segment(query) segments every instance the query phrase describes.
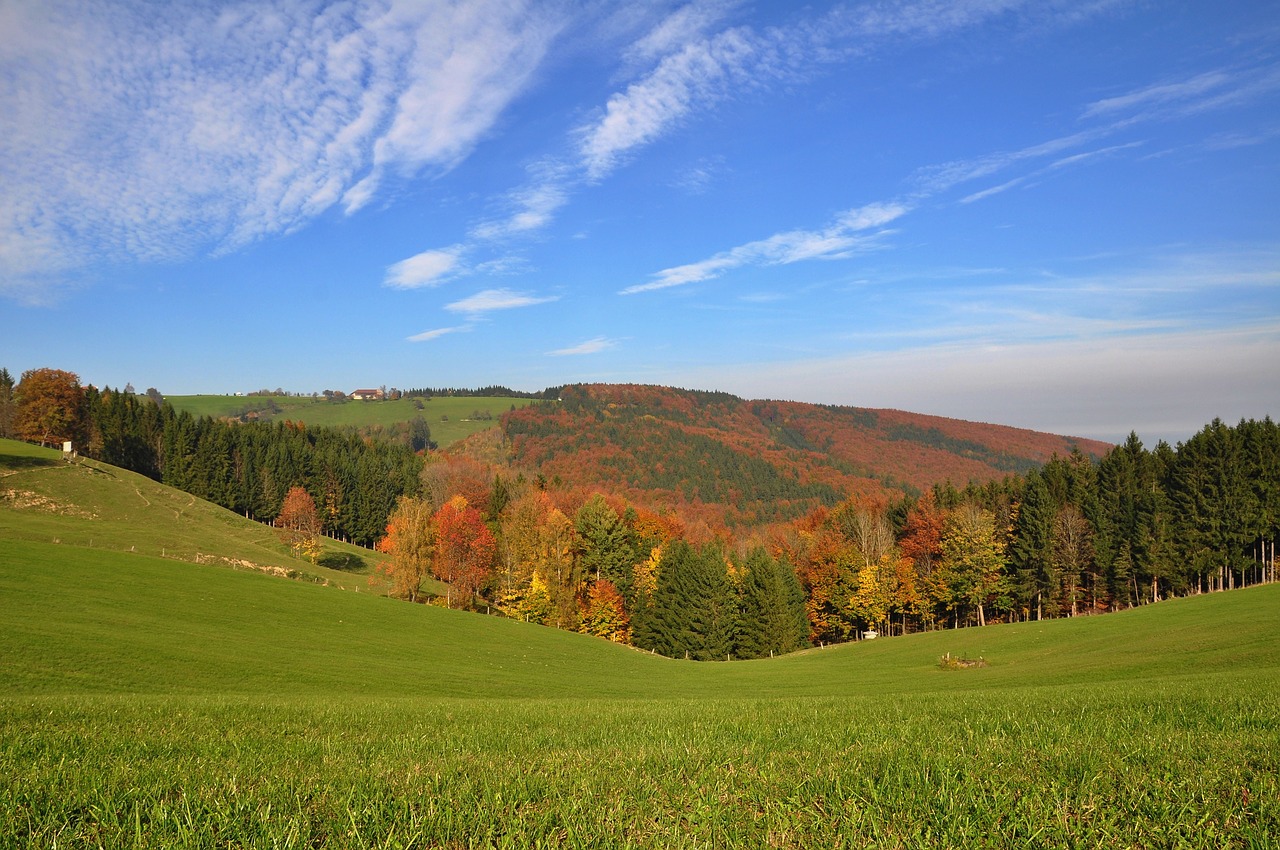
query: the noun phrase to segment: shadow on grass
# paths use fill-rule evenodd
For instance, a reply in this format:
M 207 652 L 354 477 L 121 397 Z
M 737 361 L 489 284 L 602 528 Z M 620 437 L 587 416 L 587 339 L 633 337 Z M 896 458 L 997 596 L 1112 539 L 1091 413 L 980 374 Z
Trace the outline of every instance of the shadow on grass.
M 349 553 L 330 553 L 323 554 L 318 560 L 317 565 L 331 569 L 345 571 L 357 571 L 362 569 L 367 565 L 364 559 L 357 555 Z
M 18 455 L 0 454 L 0 470 L 11 471 L 24 471 L 39 468 L 56 466 L 65 463 L 59 459 L 55 459 Z

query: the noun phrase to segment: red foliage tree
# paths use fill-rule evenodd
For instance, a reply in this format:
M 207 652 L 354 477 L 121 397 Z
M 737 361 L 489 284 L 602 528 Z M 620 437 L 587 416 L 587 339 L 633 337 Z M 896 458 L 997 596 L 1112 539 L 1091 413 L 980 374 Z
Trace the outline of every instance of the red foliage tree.
M 455 496 L 436 512 L 434 519 L 437 537 L 432 569 L 436 577 L 450 585 L 447 601 L 451 608 L 454 603 L 456 590 L 464 605 L 471 602 L 488 577 L 493 566 L 496 552 L 496 541 L 478 510 L 468 504 L 464 496 Z

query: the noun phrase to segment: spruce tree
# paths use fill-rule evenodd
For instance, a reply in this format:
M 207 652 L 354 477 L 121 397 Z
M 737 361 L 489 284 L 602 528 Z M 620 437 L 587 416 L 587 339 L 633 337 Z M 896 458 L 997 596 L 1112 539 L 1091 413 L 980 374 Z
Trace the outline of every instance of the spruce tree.
M 774 559 L 762 548 L 755 548 L 748 555 L 745 565 L 747 571 L 742 586 L 742 609 L 737 653 L 740 657 L 755 658 L 791 652 L 806 646 L 809 625 L 804 606 L 804 593 L 794 571 L 788 563 Z
M 1010 554 L 1010 562 L 1016 574 L 1017 593 L 1022 606 L 1038 620 L 1042 618 L 1047 595 L 1050 599 L 1057 589 L 1052 558 L 1052 536 L 1056 507 L 1043 477 L 1033 468 L 1026 476 L 1021 504 L 1018 514 Z

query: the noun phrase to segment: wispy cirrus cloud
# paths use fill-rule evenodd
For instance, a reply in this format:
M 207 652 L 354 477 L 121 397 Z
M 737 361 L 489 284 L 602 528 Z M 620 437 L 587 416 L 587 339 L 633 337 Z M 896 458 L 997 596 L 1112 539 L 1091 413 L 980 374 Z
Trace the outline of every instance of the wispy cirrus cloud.
M 919 168 L 911 179 L 916 197 L 923 198 L 942 193 L 964 183 L 998 174 L 1022 163 L 1045 159 L 1095 141 L 1106 135 L 1106 130 L 1092 129 L 1059 137 L 1012 151 L 1002 151 L 971 158 L 946 162 Z
M 559 296 L 539 296 L 507 289 L 490 289 L 446 305 L 445 310 L 474 316 L 494 311 L 534 306 L 559 300 Z
M 572 177 L 562 164 L 546 161 L 532 168 L 535 177 L 531 182 L 508 193 L 501 203 L 509 210 L 504 216 L 487 220 L 473 226 L 468 233 L 472 240 L 495 241 L 541 229 L 552 221 L 556 212 L 568 202 Z
M 1001 193 L 1034 180 L 1048 174 L 1068 167 L 1085 163 L 1110 156 L 1126 150 L 1141 147 L 1144 143 L 1139 141 L 1115 145 L 1062 157 L 1041 168 L 1013 178 L 995 186 L 969 194 L 959 200 L 960 204 L 969 204 Z
M 1082 113 L 1085 118 L 1112 115 L 1123 112 L 1130 112 L 1140 107 L 1161 106 L 1173 103 L 1182 103 L 1201 100 L 1230 86 L 1237 78 L 1219 69 L 1200 74 L 1186 80 L 1152 85 L 1123 94 L 1096 101 L 1086 106 Z
M 964 183 L 992 176 L 1056 156 L 1054 161 L 1003 181 L 997 185 L 965 195 L 959 202 L 970 203 L 995 195 L 1024 184 L 1051 171 L 1141 146 L 1144 142 L 1134 141 L 1062 156 L 1071 150 L 1096 143 L 1142 123 L 1177 118 L 1209 110 L 1247 103 L 1280 89 L 1280 69 L 1267 66 L 1232 72 L 1217 70 L 1205 72 L 1184 80 L 1146 86 L 1130 92 L 1090 103 L 1081 111 L 1082 120 L 1103 119 L 1091 128 L 1016 150 L 945 163 L 920 169 L 913 179 L 920 197 L 942 193 Z
M 749 29 L 734 27 L 710 38 L 683 45 L 681 49 L 665 56 L 651 73 L 610 97 L 599 119 L 580 129 L 579 154 L 589 180 L 600 180 L 615 168 L 630 151 L 654 141 L 700 106 L 715 103 L 736 87 L 749 83 L 769 70 L 764 39 Z
M 469 236 L 473 243 L 505 239 L 545 228 L 583 185 L 600 182 L 644 148 L 696 116 L 746 92 L 764 89 L 782 80 L 799 80 L 825 65 L 859 55 L 872 55 L 892 43 L 935 39 L 1015 11 L 1030 24 L 1083 14 L 1068 3 L 1031 4 L 1022 0 L 987 0 L 942 4 L 930 0 L 853 8 L 838 6 L 816 20 L 801 17 L 791 23 L 763 29 L 725 24 L 737 3 L 709 0 L 683 5 L 654 24 L 621 53 L 626 65 L 641 70 L 629 84 L 611 94 L 595 115 L 572 131 L 573 153 L 567 158 L 539 163 L 530 182 L 508 193 L 503 202 L 510 210 L 509 214 L 472 225 Z M 676 270 L 646 288 L 678 285 L 724 269 L 733 259 L 718 258 Z M 799 254 L 833 255 L 838 248 L 814 244 L 793 246 Z M 822 237 L 816 234 L 797 233 L 774 236 L 775 247 L 785 253 L 783 242 Z M 684 185 L 695 191 L 707 184 L 708 172 L 686 173 Z M 981 167 L 997 171 L 999 163 L 993 162 Z
M 708 31 L 714 29 L 740 3 L 735 0 L 694 0 L 663 16 L 658 22 L 622 51 L 623 60 L 631 66 L 647 67 L 666 56 L 681 49 L 690 42 L 705 36 Z
M 783 232 L 727 250 L 707 259 L 662 270 L 651 281 L 625 288 L 619 293 L 626 295 L 659 290 L 713 279 L 732 269 L 750 265 L 782 265 L 807 260 L 844 258 L 856 253 L 873 249 L 879 244 L 879 234 L 865 232 L 883 227 L 908 212 L 909 206 L 897 202 L 871 204 L 842 213 L 825 229 L 811 231 L 799 230 Z
M 573 346 L 547 352 L 548 356 L 579 356 L 595 354 L 616 347 L 618 341 L 603 337 L 598 337 Z
M 448 327 L 433 329 L 409 336 L 405 341 L 414 342 L 424 342 L 431 341 L 450 334 L 469 331 L 473 328 L 469 325 Z
M 564 22 L 554 7 L 522 0 L 477 0 L 457 5 L 367 1 L 319 6 L 310 3 L 156 4 L 52 0 L 37 4 L 6 4 L 0 40 L 0 113 L 6 116 L 0 155 L 0 290 L 11 293 L 51 285 L 96 262 L 168 261 L 236 249 L 267 236 L 292 232 L 338 204 L 350 214 L 373 201 L 388 183 L 429 169 L 448 170 L 468 154 L 510 103 L 524 91 Z

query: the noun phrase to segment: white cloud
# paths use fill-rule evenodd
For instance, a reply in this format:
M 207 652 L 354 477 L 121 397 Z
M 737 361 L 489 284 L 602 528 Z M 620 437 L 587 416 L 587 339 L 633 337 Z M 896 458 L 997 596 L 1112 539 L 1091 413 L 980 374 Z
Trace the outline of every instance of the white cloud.
M 837 259 L 847 257 L 854 253 L 873 249 L 879 242 L 879 234 L 866 234 L 861 232 L 885 225 L 907 213 L 910 207 L 900 203 L 875 203 L 841 213 L 832 225 L 818 231 L 788 231 L 739 246 L 704 260 L 666 269 L 656 273 L 652 281 L 623 289 L 620 294 L 634 294 L 685 285 L 715 278 L 729 270 L 748 265 L 779 265 L 814 259 Z
M 483 291 L 467 298 L 446 305 L 445 309 L 454 312 L 468 314 L 479 314 L 493 311 L 531 306 L 556 301 L 559 296 L 535 296 L 506 289 L 492 289 Z
M 604 337 L 598 337 L 574 346 L 548 352 L 548 356 L 573 356 L 594 354 L 615 347 L 617 342 Z
M 992 187 L 972 193 L 960 199 L 959 203 L 967 204 L 999 194 L 1047 174 L 1067 167 L 1084 163 L 1130 149 L 1140 147 L 1145 143 L 1138 141 L 1106 147 L 1096 150 L 1074 154 L 1060 158 L 1045 166 Z
M 410 342 L 424 342 L 433 340 L 449 334 L 468 331 L 472 328 L 470 326 L 464 325 L 465 326 L 447 327 L 430 330 L 407 337 L 406 340 Z
M 994 175 L 1017 166 L 1054 156 L 1060 157 L 1047 165 L 1006 180 L 992 187 L 971 193 L 961 199 L 959 203 L 971 203 L 1006 191 L 1053 170 L 1141 146 L 1144 142 L 1134 141 L 1065 156 L 1059 154 L 1115 134 L 1140 122 L 1242 103 L 1280 87 L 1280 70 L 1262 69 L 1232 75 L 1219 71 L 1207 72 L 1182 82 L 1149 86 L 1127 94 L 1098 101 L 1085 108 L 1082 117 L 1111 119 L 1109 123 L 1017 150 L 950 162 L 919 169 L 914 178 L 919 198 L 941 193 L 963 183 Z M 1145 109 L 1127 117 L 1120 114 Z
M 104 4 L 83 0 L 51 0 L 40 3 L 4 5 L 5 25 L 0 32 L 0 113 L 6 116 L 0 150 L 0 288 L 44 286 L 50 271 L 64 279 L 95 263 L 185 259 L 209 251 L 230 251 L 269 235 L 292 232 L 341 202 L 349 213 L 372 201 L 389 179 L 453 167 L 484 137 L 507 106 L 525 90 L 562 24 L 552 7 L 527 0 L 477 0 L 461 4 L 363 1 L 322 6 L 289 2 L 221 4 Z
M 387 269 L 384 284 L 391 287 L 403 289 L 419 288 L 438 285 L 459 269 L 461 246 L 455 248 L 426 251 L 394 264 Z
M 700 109 L 711 108 L 723 100 L 780 79 L 800 79 L 816 67 L 871 50 L 874 42 L 892 39 L 928 40 L 974 25 L 1025 4 L 1020 0 L 954 3 L 923 2 L 860 8 L 853 11 L 839 7 L 815 21 L 803 17 L 799 22 L 758 31 L 749 27 L 733 27 L 712 32 L 733 10 L 737 2 L 706 0 L 682 5 L 621 52 L 624 64 L 652 67 L 625 88 L 611 95 L 596 118 L 576 129 L 576 162 L 541 162 L 539 169 L 546 172 L 505 198 L 510 214 L 473 225 L 469 235 L 474 241 L 498 240 L 535 231 L 547 226 L 583 180 L 600 181 L 641 148 L 658 140 Z M 796 233 L 795 257 L 834 255 L 842 246 L 817 242 L 802 244 L 804 236 Z M 679 184 L 693 193 L 704 190 L 711 177 L 710 168 L 687 171 Z M 688 282 L 683 276 L 699 271 L 682 267 L 652 283 L 628 291 L 640 291 Z M 1070 16 L 1051 4 L 1023 17 L 1039 19 Z
M 523 91 L 563 23 L 539 12 L 540 4 L 513 0 L 454 4 L 397 4 L 378 20 L 372 29 L 406 45 L 400 57 L 405 76 L 395 96 L 390 125 L 374 144 L 372 168 L 344 197 L 348 213 L 362 206 L 388 169 L 412 172 L 427 164 L 447 169 L 463 158 L 515 97 Z
M 694 1 L 679 8 L 664 18 L 643 36 L 623 51 L 624 59 L 633 64 L 641 64 L 655 61 L 678 50 L 693 40 L 703 37 L 707 31 L 720 22 L 735 4 L 716 0 L 701 2 Z
M 1106 134 L 1106 130 L 1090 130 L 1050 140 L 1014 151 L 996 153 L 964 160 L 959 160 L 925 167 L 917 170 L 912 181 L 917 187 L 918 195 L 922 198 L 941 193 L 963 183 L 992 175 L 1024 162 L 1057 155 L 1072 148 L 1078 147 Z

